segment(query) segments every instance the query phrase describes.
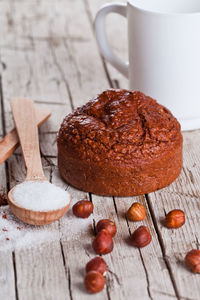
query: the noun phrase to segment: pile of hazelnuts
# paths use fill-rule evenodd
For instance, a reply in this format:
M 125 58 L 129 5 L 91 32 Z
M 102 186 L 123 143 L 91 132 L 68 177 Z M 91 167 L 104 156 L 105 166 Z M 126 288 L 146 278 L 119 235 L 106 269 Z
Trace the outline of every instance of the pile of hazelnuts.
M 101 256 L 97 256 L 88 262 L 85 269 L 86 270 L 85 281 L 84 281 L 86 289 L 91 293 L 97 293 L 103 290 L 104 286 L 106 282 L 104 277 L 106 274 L 108 268 L 106 262 Z M 93 241 L 92 246 L 96 254 L 100 255 L 104 255 L 110 253 L 113 249 L 114 245 L 113 242 L 113 238 L 117 231 L 116 224 L 112 221 L 107 219 L 103 219 L 98 222 L 96 228 L 97 235 Z M 151 242 L 152 238 L 151 234 L 147 226 L 140 226 L 134 231 L 130 237 L 130 244 L 135 247 L 140 248 L 147 246 Z M 183 211 L 178 209 L 176 209 L 169 212 L 165 217 L 164 223 L 167 228 L 180 228 L 185 222 L 185 215 Z M 81 200 L 74 205 L 72 209 L 75 216 L 82 218 L 88 218 L 93 211 L 94 207 L 92 202 L 88 200 Z M 135 201 L 128 210 L 126 215 L 128 220 L 135 222 L 145 220 L 146 214 L 145 207 L 141 204 Z M 188 252 L 185 258 L 186 265 L 195 273 L 200 273 L 200 250 L 196 249 Z
M 103 290 L 104 286 L 106 282 L 105 280 L 105 276 L 107 272 L 108 267 L 105 261 L 101 256 L 97 256 L 88 262 L 85 269 L 86 270 L 85 281 L 84 281 L 86 289 L 91 293 L 97 293 Z M 99 255 L 104 255 L 109 253 L 113 250 L 114 246 L 113 239 L 117 231 L 116 224 L 112 221 L 108 219 L 102 219 L 97 223 L 96 228 L 97 235 L 93 241 L 92 246 L 95 253 Z M 76 203 L 72 208 L 74 215 L 80 218 L 88 218 L 93 211 L 93 205 L 91 201 L 85 200 L 81 200 Z

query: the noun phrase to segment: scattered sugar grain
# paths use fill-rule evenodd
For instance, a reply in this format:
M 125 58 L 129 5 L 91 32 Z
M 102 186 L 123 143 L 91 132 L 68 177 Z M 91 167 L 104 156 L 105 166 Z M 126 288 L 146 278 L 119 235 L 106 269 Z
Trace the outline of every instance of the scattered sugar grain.
M 69 246 L 72 243 L 76 243 L 80 244 L 80 242 L 87 247 L 89 244 L 91 247 L 91 239 L 93 219 L 92 214 L 89 218 L 85 219 L 76 218 L 73 214 L 72 209 L 70 208 L 66 215 L 59 221 L 56 221 L 55 223 L 43 226 L 34 226 L 26 224 L 22 222 L 13 215 L 8 206 L 2 206 L 0 209 L 0 251 L 5 252 L 11 250 L 43 249 L 44 246 L 52 244 L 55 248 L 55 243 L 59 243 L 61 239 L 63 241 L 69 242 Z M 75 196 L 72 201 L 71 208 L 76 202 L 80 199 Z M 1 230 L 4 228 L 9 231 L 6 232 Z M 97 213 L 97 218 L 102 217 Z M 2 217 L 6 215 L 6 218 Z
M 70 201 L 70 196 L 68 192 L 57 186 L 46 181 L 25 181 L 14 188 L 12 195 L 15 202 L 23 208 L 35 211 L 42 211 L 40 212 L 55 210 L 60 209 L 68 205 Z
M 51 243 L 59 242 L 61 235 L 58 228 L 58 221 L 52 224 L 44 226 L 34 226 L 26 224 L 20 221 L 13 215 L 8 206 L 0 207 L 0 251 L 4 251 L 20 249 L 40 248 L 42 246 Z M 6 213 L 7 217 L 6 219 L 1 217 Z M 7 231 L 1 230 L 6 229 Z
M 54 248 L 56 242 L 65 241 L 72 243 L 76 242 L 80 243 L 80 241 L 87 244 L 91 244 L 91 233 L 93 221 L 92 215 L 87 219 L 82 219 L 76 218 L 73 214 L 72 209 L 70 208 L 66 215 L 60 221 L 56 221 L 55 223 L 43 226 L 34 226 L 26 224 L 22 222 L 13 215 L 8 206 L 2 206 L 0 209 L 0 251 L 5 252 L 9 250 L 36 249 L 43 249 L 44 246 L 52 244 Z M 75 204 L 79 199 L 73 199 L 71 207 Z M 6 232 L 1 230 L 4 228 L 8 231 Z M 6 218 L 2 217 L 6 214 Z
M 81 241 L 90 241 L 90 234 L 92 229 L 93 219 L 92 214 L 89 218 L 83 219 L 75 217 L 72 211 L 72 209 L 71 208 L 68 212 L 66 217 L 64 218 L 62 218 L 62 225 L 61 236 L 63 240 L 71 242 L 76 240 L 80 242 Z

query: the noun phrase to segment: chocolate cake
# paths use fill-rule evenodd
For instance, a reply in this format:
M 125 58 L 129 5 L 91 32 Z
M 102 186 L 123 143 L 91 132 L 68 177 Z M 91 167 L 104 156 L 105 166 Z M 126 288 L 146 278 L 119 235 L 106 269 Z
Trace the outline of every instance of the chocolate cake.
M 83 106 L 78 108 L 66 117 L 61 125 L 57 138 L 58 152 L 58 165 L 61 175 L 66 182 L 79 189 L 88 192 L 101 195 L 116 196 L 131 196 L 149 193 L 162 188 L 168 185 L 175 180 L 181 171 L 182 165 L 182 137 L 179 123 L 169 110 L 159 104 L 153 99 L 140 92 L 135 91 L 110 89 L 104 92 Z

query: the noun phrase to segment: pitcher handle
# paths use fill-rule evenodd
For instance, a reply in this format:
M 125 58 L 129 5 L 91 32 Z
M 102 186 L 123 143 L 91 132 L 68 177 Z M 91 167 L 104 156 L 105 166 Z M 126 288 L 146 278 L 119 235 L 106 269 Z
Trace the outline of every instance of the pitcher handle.
M 123 61 L 114 54 L 110 47 L 106 36 L 105 29 L 105 20 L 106 16 L 110 13 L 117 13 L 125 17 L 127 16 L 127 6 L 126 4 L 118 3 L 111 3 L 103 6 L 98 12 L 96 16 L 94 26 L 95 24 L 95 31 L 98 45 L 100 49 L 100 51 L 103 57 L 113 66 L 126 77 L 128 78 L 129 68 L 129 63 Z

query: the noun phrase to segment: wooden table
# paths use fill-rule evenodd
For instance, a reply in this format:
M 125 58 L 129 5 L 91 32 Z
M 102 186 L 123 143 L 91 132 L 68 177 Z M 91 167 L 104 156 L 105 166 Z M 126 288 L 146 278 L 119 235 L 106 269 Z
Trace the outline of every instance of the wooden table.
M 96 11 L 105 0 L 0 0 L 0 105 L 1 120 L 0 125 L 1 138 L 14 126 L 10 110 L 9 99 L 14 96 L 24 96 L 31 97 L 39 107 L 49 107 L 53 113 L 51 119 L 40 128 L 40 142 L 45 172 L 50 181 L 69 190 L 75 202 L 85 197 L 90 197 L 95 207 L 92 217 L 87 220 L 75 219 L 70 211 L 62 220 L 44 228 L 37 228 L 26 226 L 14 219 L 15 234 L 18 226 L 27 235 L 12 236 L 12 230 L 7 232 L 8 240 L 0 227 L 0 300 L 24 300 L 47 299 L 58 300 L 71 299 L 75 300 L 96 299 L 200 299 L 200 275 L 194 275 L 185 267 L 184 260 L 185 255 L 190 249 L 199 247 L 200 225 L 200 131 L 184 132 L 184 168 L 178 179 L 167 188 L 144 196 L 128 198 L 116 198 L 88 195 L 65 184 L 59 177 L 56 160 L 56 133 L 64 116 L 74 108 L 85 103 L 98 93 L 110 87 L 128 87 L 128 81 L 100 58 L 93 30 L 93 21 Z M 90 295 L 85 291 L 83 283 L 85 265 L 94 255 L 91 246 L 95 224 L 100 218 L 109 218 L 115 221 L 118 229 L 113 252 L 105 256 L 109 269 L 106 288 L 98 295 Z M 134 200 L 146 205 L 147 219 L 142 224 L 149 226 L 153 239 L 149 246 L 139 250 L 128 245 L 127 240 L 131 232 L 141 224 L 126 222 L 125 213 Z M 24 167 L 20 149 L 4 164 L 0 165 L 0 190 L 2 194 L 24 179 Z M 115 51 L 122 57 L 126 56 L 127 51 L 125 35 L 126 20 L 118 16 L 111 16 L 108 21 L 109 25 L 108 34 Z M 174 208 L 182 208 L 186 214 L 186 224 L 178 230 L 169 230 L 162 226 L 162 220 L 166 213 Z M 2 206 L 0 212 L 8 214 L 9 221 L 12 217 L 7 207 Z

